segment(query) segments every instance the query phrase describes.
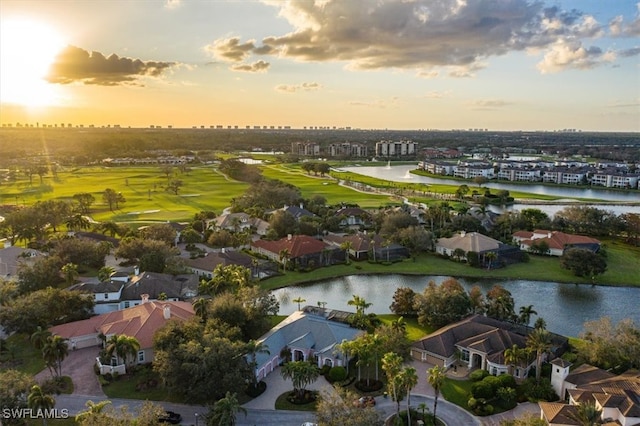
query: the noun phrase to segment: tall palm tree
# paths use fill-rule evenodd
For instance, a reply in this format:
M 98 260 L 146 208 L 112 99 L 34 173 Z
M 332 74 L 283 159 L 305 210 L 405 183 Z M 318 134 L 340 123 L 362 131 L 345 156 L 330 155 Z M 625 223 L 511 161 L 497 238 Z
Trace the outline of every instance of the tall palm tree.
M 46 343 L 48 338 L 52 335 L 48 330 L 44 329 L 40 326 L 38 326 L 35 332 L 31 334 L 30 339 L 31 342 L 37 350 L 42 350 Z
M 63 275 L 65 282 L 68 286 L 74 283 L 79 274 L 78 273 L 78 266 L 75 264 L 71 263 L 67 263 L 61 267 L 61 271 Z
M 50 395 L 45 393 L 39 385 L 33 385 L 27 399 L 28 407 L 34 410 L 38 410 L 47 411 L 52 409 L 55 405 L 55 399 Z M 46 414 L 42 416 L 43 421 L 43 425 L 47 425 L 47 416 Z
M 411 425 L 411 410 L 410 406 L 411 390 L 417 385 L 418 381 L 418 377 L 415 368 L 411 367 L 406 367 L 403 371 L 403 381 L 406 389 L 407 397 L 407 406 L 408 424 Z
M 255 389 L 257 386 L 257 380 L 256 373 L 255 369 L 257 368 L 257 354 L 266 354 L 271 355 L 268 346 L 264 342 L 260 342 L 252 339 L 245 344 L 245 348 L 249 355 L 251 360 L 252 373 L 252 384 Z
M 352 242 L 347 240 L 348 241 L 344 241 L 340 246 L 341 250 L 345 250 L 345 263 L 349 264 L 349 259 L 350 251 L 352 248 Z
M 111 266 L 104 266 L 99 269 L 98 274 L 97 276 L 101 283 L 102 282 L 106 282 L 111 276 L 115 271 L 115 270 L 116 269 Z
M 406 331 L 406 322 L 403 317 L 404 316 L 399 316 L 396 320 L 392 321 L 390 325 L 393 331 L 400 332 L 405 333 Z
M 201 322 L 206 322 L 207 318 L 207 312 L 208 300 L 202 297 L 201 297 L 193 301 L 193 306 L 195 314 L 201 319 Z
M 372 306 L 372 303 L 366 302 L 367 301 L 363 298 L 357 295 L 353 295 L 353 298 L 347 302 L 348 305 L 357 307 L 356 308 L 356 313 L 364 315 L 366 309 Z
M 436 416 L 437 404 L 440 392 L 444 382 L 445 376 L 445 370 L 441 367 L 435 364 L 435 366 L 427 370 L 427 372 L 429 375 L 428 380 L 429 384 L 433 387 L 435 394 L 433 416 L 433 423 L 436 424 Z
M 489 261 L 488 262 L 488 264 L 487 269 L 491 269 L 492 264 L 492 260 L 493 261 L 497 259 L 497 254 L 494 252 L 490 252 L 485 255 L 485 260 Z
M 522 362 L 527 359 L 528 354 L 528 350 L 525 348 L 521 348 L 517 345 L 514 344 L 511 348 L 506 349 L 504 352 L 504 358 L 505 364 L 511 366 L 515 365 L 516 366 L 520 366 Z
M 210 426 L 235 426 L 238 411 L 247 415 L 247 410 L 239 404 L 236 393 L 231 393 L 227 390 L 225 397 L 219 400 L 211 407 L 209 412 L 206 417 L 207 425 Z
M 305 301 L 307 300 L 301 297 L 298 297 L 298 298 L 291 300 L 296 303 L 297 303 L 297 310 L 300 311 L 301 309 L 301 303 L 307 302 Z
M 67 228 L 71 230 L 86 229 L 90 228 L 91 224 L 87 218 L 82 215 L 83 214 L 78 213 L 70 217 L 66 222 Z
M 539 383 L 541 376 L 541 371 L 542 357 L 551 346 L 551 337 L 548 331 L 542 328 L 538 328 L 531 331 L 527 337 L 527 347 L 532 351 L 536 353 L 536 382 Z
M 530 322 L 531 316 L 532 315 L 537 315 L 537 311 L 533 310 L 533 305 L 529 305 L 527 306 L 521 306 L 519 310 L 519 322 L 523 324 L 528 326 Z
M 48 337 L 46 342 L 42 349 L 43 358 L 47 366 L 50 370 L 53 376 L 60 377 L 62 373 L 62 362 L 68 354 L 68 349 L 67 340 L 58 335 L 53 335 Z
M 130 355 L 135 359 L 135 356 L 140 349 L 140 344 L 135 337 L 123 335 L 113 335 L 107 342 L 106 353 L 109 358 L 115 354 L 117 359 L 122 358 L 126 367 L 128 365 L 127 361 Z
M 285 248 L 285 249 L 280 250 L 279 255 L 279 259 L 283 267 L 283 271 L 286 271 L 288 262 L 289 262 L 291 255 L 289 250 Z

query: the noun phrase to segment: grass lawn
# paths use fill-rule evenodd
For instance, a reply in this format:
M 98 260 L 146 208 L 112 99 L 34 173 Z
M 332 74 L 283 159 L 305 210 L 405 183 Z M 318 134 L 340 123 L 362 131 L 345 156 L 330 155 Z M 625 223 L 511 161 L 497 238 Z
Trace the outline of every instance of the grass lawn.
M 34 375 L 45 369 L 45 364 L 42 357 L 41 351 L 34 348 L 29 339 L 29 337 L 23 334 L 14 334 L 6 339 L 11 349 L 10 353 L 0 358 L 0 369 L 15 369 L 30 375 Z
M 168 390 L 161 385 L 157 374 L 145 368 L 141 368 L 132 375 L 124 375 L 102 387 L 105 394 L 110 398 L 120 398 L 142 400 L 181 402 L 183 401 L 173 398 L 169 394 Z M 158 384 L 156 387 L 152 387 L 142 390 L 136 390 L 136 386 L 141 382 L 151 378 L 157 379 Z
M 449 378 L 445 378 L 441 390 L 442 395 L 446 400 L 455 404 L 467 410 L 468 410 L 467 404 L 471 390 L 472 382 L 469 380 L 454 380 Z
M 436 330 L 438 328 L 428 326 L 424 327 L 418 324 L 417 318 L 404 318 L 406 325 L 407 338 L 411 341 L 417 341 Z M 396 320 L 401 316 L 393 314 L 382 314 L 376 316 L 385 324 L 389 324 Z
M 304 411 L 309 411 L 311 412 L 316 411 L 317 402 L 306 404 L 293 404 L 288 401 L 287 396 L 293 391 L 287 391 L 279 396 L 276 400 L 275 405 L 275 409 L 278 410 Z

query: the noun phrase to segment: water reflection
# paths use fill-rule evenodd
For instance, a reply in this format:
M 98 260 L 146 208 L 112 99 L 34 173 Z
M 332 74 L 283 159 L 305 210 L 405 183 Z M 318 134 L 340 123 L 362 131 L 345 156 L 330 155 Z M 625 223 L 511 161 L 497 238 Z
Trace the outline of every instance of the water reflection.
M 514 298 L 517 312 L 520 306 L 532 305 L 538 316 L 545 318 L 548 330 L 567 335 L 576 336 L 582 331 L 582 324 L 586 321 L 593 321 L 607 314 L 615 323 L 625 318 L 631 318 L 635 323 L 640 325 L 640 288 L 604 287 L 521 280 L 460 279 L 460 283 L 467 291 L 474 285 L 479 285 L 485 294 L 495 284 L 500 284 L 511 292 Z M 403 286 L 411 288 L 416 292 L 422 292 L 431 279 L 438 284 L 450 277 L 444 276 L 406 276 L 394 274 L 390 275 L 358 275 L 336 278 L 304 286 L 294 286 L 273 291 L 281 304 L 280 314 L 291 314 L 298 306 L 293 300 L 299 297 L 306 299 L 306 305 L 315 305 L 319 302 L 327 302 L 327 308 L 354 311 L 354 307 L 348 305 L 348 301 L 356 294 L 372 304 L 368 311 L 380 314 L 390 313 L 389 307 L 393 300 L 393 294 L 397 288 Z M 532 324 L 537 317 L 531 319 Z

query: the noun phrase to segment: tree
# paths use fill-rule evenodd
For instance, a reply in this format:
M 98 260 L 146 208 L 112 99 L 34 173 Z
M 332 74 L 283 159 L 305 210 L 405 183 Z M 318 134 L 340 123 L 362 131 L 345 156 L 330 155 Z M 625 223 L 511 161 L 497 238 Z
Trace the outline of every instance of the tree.
M 28 374 L 12 369 L 5 370 L 0 370 L 0 406 L 4 409 L 16 409 L 27 408 L 27 397 L 31 388 L 34 383 L 34 379 Z M 3 418 L 3 422 L 9 420 Z
M 473 177 L 473 182 L 479 186 L 477 187 L 483 187 L 481 186 L 488 182 L 488 180 L 486 177 L 482 176 L 478 176 L 474 178 Z
M 462 184 L 464 185 L 461 185 L 457 188 L 456 193 L 457 198 L 461 199 L 462 200 L 468 194 L 470 190 L 468 186 L 466 184 Z
M 30 339 L 31 343 L 33 344 L 34 348 L 38 350 L 42 350 L 47 343 L 47 339 L 53 334 L 51 332 L 39 325 L 36 330 L 31 334 Z
M 95 403 L 90 400 L 85 403 L 87 410 L 83 411 L 79 413 L 75 416 L 75 422 L 83 426 L 91 426 L 96 424 L 100 424 L 99 420 L 106 420 L 108 419 L 107 415 L 103 412 L 105 408 L 109 405 L 111 405 L 111 401 L 105 400 Z
M 341 249 L 345 251 L 345 263 L 348 264 L 349 264 L 349 257 L 350 251 L 352 248 L 352 242 L 348 240 L 346 241 L 344 241 L 340 246 Z
M 34 410 L 39 411 L 43 411 L 45 412 L 51 410 L 55 405 L 55 399 L 50 395 L 45 393 L 39 385 L 33 385 L 28 396 L 27 403 L 28 407 Z M 46 414 L 42 416 L 43 422 L 43 426 L 47 424 L 46 420 L 47 418 Z
M 353 298 L 346 303 L 350 306 L 355 306 L 356 308 L 356 314 L 364 315 L 366 310 L 367 309 L 372 306 L 372 303 L 366 302 L 367 301 L 363 298 L 357 295 L 353 295 Z
M 461 248 L 456 248 L 452 253 L 452 257 L 457 261 L 459 261 L 466 256 L 466 252 Z
M 485 260 L 488 261 L 487 268 L 487 269 L 491 269 L 492 263 L 492 262 L 498 258 L 497 254 L 494 252 L 489 252 L 484 255 Z
M 173 193 L 174 195 L 178 195 L 178 193 L 181 188 L 184 184 L 184 182 L 180 179 L 171 179 L 167 185 L 166 190 Z
M 393 301 L 389 308 L 394 314 L 398 315 L 411 316 L 415 316 L 417 313 L 414 307 L 415 296 L 416 294 L 411 288 L 407 287 L 398 287 L 394 293 L 393 297 Z
M 380 418 L 379 414 L 375 408 L 370 406 L 364 407 L 357 406 L 354 402 L 358 399 L 358 395 L 340 386 L 336 386 L 331 390 L 323 388 L 320 392 L 316 410 L 316 417 L 319 426 L 382 426 L 383 422 Z
M 297 399 L 303 400 L 306 390 L 306 386 L 314 382 L 320 375 L 319 369 L 312 363 L 304 361 L 292 361 L 285 364 L 281 367 L 281 375 L 286 380 L 291 380 Z
M 208 300 L 203 297 L 199 297 L 192 302 L 193 306 L 196 316 L 198 316 L 203 323 L 207 321 L 208 315 L 207 308 L 208 310 Z
M 428 375 L 428 380 L 429 384 L 433 387 L 435 395 L 434 403 L 433 416 L 433 421 L 436 425 L 436 416 L 437 404 L 440 392 L 441 389 L 444 383 L 445 375 L 445 370 L 441 367 L 435 364 L 435 366 L 427 370 Z
M 521 306 L 519 310 L 519 314 L 518 321 L 520 323 L 528 326 L 530 322 L 531 316 L 531 315 L 535 315 L 539 314 L 533 309 L 533 305 L 530 305 L 526 306 Z
M 122 335 L 113 335 L 107 342 L 106 351 L 108 358 L 115 354 L 117 359 L 122 358 L 124 364 L 127 366 L 129 357 L 135 360 L 135 357 L 140 349 L 140 342 L 134 337 L 120 334 Z
M 111 276 L 115 271 L 115 270 L 116 269 L 111 266 L 103 266 L 98 270 L 98 274 L 97 276 L 100 281 L 101 282 L 105 282 L 109 280 Z
M 153 224 L 145 227 L 140 230 L 140 235 L 143 239 L 148 240 L 154 240 L 161 241 L 168 246 L 172 246 L 175 244 L 177 233 L 173 227 L 167 223 L 161 223 L 159 224 Z
M 588 400 L 572 406 L 575 407 L 575 411 L 569 412 L 568 415 L 569 418 L 576 421 L 582 426 L 594 426 L 599 425 L 603 423 L 601 418 L 602 414 L 602 410 L 597 408 L 594 401 Z
M 504 352 L 504 360 L 507 365 L 512 365 L 521 366 L 522 362 L 527 360 L 528 356 L 528 350 L 525 348 L 520 348 L 518 345 L 514 344 L 511 348 L 507 348 Z
M 114 205 L 117 210 L 119 207 L 119 203 L 125 202 L 125 200 L 121 193 L 119 193 L 114 190 L 108 187 L 103 193 L 102 197 L 104 202 L 109 206 L 110 211 L 113 211 Z
M 270 217 L 269 221 L 270 229 L 273 233 L 275 238 L 281 238 L 285 237 L 290 234 L 295 234 L 298 227 L 298 223 L 295 218 L 292 214 L 286 211 L 277 211 Z
M 290 256 L 291 258 L 290 251 L 285 248 L 279 251 L 279 259 L 282 265 L 283 269 L 283 271 L 286 271 L 289 262 Z
M 438 327 L 458 321 L 467 316 L 471 311 L 471 304 L 469 296 L 460 283 L 453 278 L 448 278 L 438 286 L 433 280 L 429 282 L 423 293 L 415 295 L 415 302 L 414 306 L 417 310 L 419 323 L 423 325 L 427 324 Z
M 307 300 L 301 297 L 296 297 L 298 298 L 291 300 L 295 303 L 297 303 L 297 310 L 300 311 L 301 309 L 301 303 L 307 302 L 305 301 Z
M 542 359 L 543 355 L 548 351 L 551 346 L 551 337 L 548 331 L 544 329 L 533 329 L 527 337 L 527 348 L 536 353 L 536 382 L 540 384 Z
M 61 267 L 61 272 L 64 278 L 66 285 L 69 286 L 73 284 L 78 276 L 78 266 L 72 263 L 67 263 Z
M 402 373 L 402 381 L 405 387 L 405 391 L 407 395 L 407 406 L 408 424 L 411 425 L 411 409 L 410 405 L 411 397 L 411 390 L 417 385 L 418 381 L 418 377 L 415 368 L 411 367 L 405 367 Z
M 476 314 L 484 314 L 485 310 L 485 303 L 484 296 L 481 289 L 478 285 L 474 285 L 469 291 L 469 297 L 471 308 L 471 313 Z
M 84 215 L 90 214 L 90 210 L 91 206 L 95 203 L 95 198 L 92 194 L 88 193 L 77 193 L 73 195 L 73 199 L 77 202 L 80 213 Z
M 206 417 L 207 426 L 234 426 L 236 423 L 237 413 L 241 412 L 247 416 L 247 410 L 243 407 L 241 405 L 237 398 L 237 393 L 226 392 L 225 397 L 215 402 L 209 411 Z
M 270 354 L 268 346 L 263 342 L 258 341 L 251 339 L 246 343 L 246 349 L 248 354 L 250 358 L 250 364 L 253 372 L 252 379 L 252 385 L 254 389 L 257 388 L 257 384 L 258 384 L 256 375 L 257 361 L 257 354 Z
M 486 315 L 490 317 L 505 321 L 510 321 L 515 318 L 514 303 L 515 303 L 510 292 L 503 287 L 496 284 L 487 292 L 486 299 Z
M 588 343 L 578 348 L 579 355 L 589 363 L 605 369 L 613 369 L 617 371 L 624 371 L 630 368 L 640 368 L 640 328 L 630 319 L 624 319 L 613 325 L 610 317 L 603 317 L 597 320 L 584 322 L 584 332 L 579 336 Z
M 91 224 L 87 218 L 81 214 L 78 213 L 71 216 L 67 219 L 65 223 L 68 229 L 75 231 L 83 229 L 89 229 L 91 226 Z
M 560 263 L 561 267 L 572 271 L 574 275 L 581 277 L 592 277 L 592 279 L 596 276 L 604 273 L 607 268 L 606 260 L 602 256 L 587 249 L 577 248 L 571 248 L 564 251 L 564 252 L 560 259 Z
M 62 374 L 62 363 L 68 354 L 67 340 L 58 335 L 53 335 L 48 337 L 46 342 L 42 350 L 43 359 L 54 377 L 59 378 Z
M 392 399 L 396 404 L 396 418 L 399 418 L 400 407 L 400 403 L 404 398 L 406 389 L 402 375 L 402 359 L 398 354 L 391 352 L 384 354 L 382 361 L 382 367 L 387 379 L 387 390 Z

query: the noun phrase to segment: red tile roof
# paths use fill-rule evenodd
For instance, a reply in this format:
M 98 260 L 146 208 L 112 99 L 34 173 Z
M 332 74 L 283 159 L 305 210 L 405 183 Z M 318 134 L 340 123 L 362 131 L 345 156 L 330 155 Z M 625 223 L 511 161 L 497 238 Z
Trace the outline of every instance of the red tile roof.
M 122 334 L 136 338 L 140 344 L 141 349 L 153 347 L 153 334 L 168 321 L 164 317 L 164 309 L 168 308 L 170 312 L 170 319 L 176 319 L 180 321 L 184 321 L 192 317 L 194 313 L 192 305 L 187 302 L 159 301 L 151 301 L 127 309 L 101 314 L 85 320 L 77 321 L 52 327 L 48 330 L 52 333 L 67 339 L 71 339 L 101 333 L 105 335 Z
M 287 249 L 291 259 L 296 258 L 304 255 L 321 252 L 329 246 L 321 241 L 309 236 L 301 235 L 295 235 L 290 238 L 284 238 L 276 241 L 258 240 L 252 243 L 253 246 L 278 254 L 284 249 Z

